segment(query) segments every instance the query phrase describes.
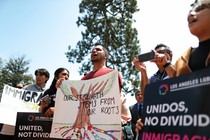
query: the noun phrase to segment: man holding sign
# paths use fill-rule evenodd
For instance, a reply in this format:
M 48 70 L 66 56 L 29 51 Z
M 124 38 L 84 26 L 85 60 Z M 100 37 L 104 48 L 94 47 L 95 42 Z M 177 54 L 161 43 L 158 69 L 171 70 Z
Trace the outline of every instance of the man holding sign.
M 114 70 L 113 69 L 107 68 L 106 65 L 106 61 L 108 58 L 108 50 L 103 46 L 99 44 L 95 44 L 94 48 L 92 50 L 91 56 L 91 60 L 93 64 L 93 70 L 89 73 L 85 75 L 82 79 L 82 80 L 86 80 L 98 77 L 110 72 Z M 126 103 L 126 99 L 125 94 L 121 94 L 122 92 L 121 93 L 122 84 L 122 80 L 120 75 L 118 72 L 118 77 L 120 90 L 121 100 L 121 105 L 122 109 L 121 116 L 121 121 L 122 125 L 128 125 L 128 124 L 131 119 L 131 115 L 129 109 L 129 108 Z M 130 135 L 130 140 L 132 137 L 132 133 L 128 134 L 125 135 Z M 122 133 L 122 139 L 124 139 L 124 133 Z M 125 138 L 128 140 L 129 140 L 129 138 Z
M 106 65 L 106 61 L 108 57 L 108 50 L 103 46 L 99 44 L 95 44 L 95 45 L 93 48 L 91 55 L 91 60 L 93 64 L 93 70 L 89 73 L 85 75 L 82 79 L 82 80 L 86 80 L 90 79 L 97 78 L 106 74 L 109 74 L 115 70 L 113 69 L 107 68 Z M 132 131 L 129 125 L 131 119 L 131 115 L 129 109 L 129 107 L 126 102 L 126 95 L 121 92 L 122 84 L 122 80 L 120 75 L 118 71 L 118 79 L 119 89 L 116 90 L 120 92 L 119 94 L 121 99 L 120 103 L 121 105 L 121 120 L 122 130 L 128 133 L 121 133 L 122 138 L 120 139 L 132 140 Z M 87 123 L 87 125 L 91 123 L 90 122 L 89 117 L 81 116 L 79 112 L 79 116 L 83 117 L 81 118 L 84 118 L 79 120 L 77 116 L 76 123 L 73 125 L 79 125 L 78 122 L 80 122 L 80 124 Z M 78 98 L 76 99 L 80 101 L 81 105 L 82 104 L 84 96 L 80 97 L 78 95 L 82 94 L 77 92 L 80 92 L 78 91 L 74 88 L 71 88 L 73 96 Z M 104 84 L 103 80 L 102 83 L 99 84 L 98 87 L 94 87 L 98 85 L 97 84 L 92 87 L 92 83 L 91 85 L 92 89 L 103 91 L 103 90 L 106 85 L 108 81 L 107 80 Z M 62 81 L 57 80 L 56 86 L 57 88 L 61 86 Z M 79 109 L 83 109 L 84 111 L 82 112 L 86 111 L 86 109 L 79 106 Z M 86 105 L 83 107 L 88 106 L 89 108 L 89 105 Z M 106 102 L 102 100 L 100 100 L 104 102 L 102 104 Z M 92 92 L 90 91 L 88 90 L 88 92 Z M 82 89 L 84 88 L 83 86 Z M 98 93 L 93 93 L 96 94 Z M 89 97 L 90 95 L 87 98 Z
M 210 0 L 196 0 L 194 4 L 191 6 L 193 6 L 188 15 L 188 25 L 190 32 L 198 38 L 199 42 L 199 47 L 195 48 L 190 47 L 177 61 L 174 66 L 170 65 L 167 61 L 166 57 L 160 53 L 156 53 L 155 58 L 153 61 L 160 64 L 165 67 L 165 69 L 169 77 L 181 76 L 192 72 L 196 72 L 202 69 L 203 69 L 209 68 L 210 64 L 210 25 L 209 27 L 210 21 Z M 141 131 L 144 123 L 138 122 L 137 125 L 139 129 L 137 130 Z M 189 82 L 196 85 L 199 84 L 200 80 L 193 80 L 193 82 Z M 175 88 L 179 87 L 175 84 L 171 86 L 171 88 Z M 208 81 L 208 78 L 205 78 L 205 81 Z M 167 86 L 164 86 L 166 91 L 167 87 Z M 208 73 L 208 69 L 207 70 Z

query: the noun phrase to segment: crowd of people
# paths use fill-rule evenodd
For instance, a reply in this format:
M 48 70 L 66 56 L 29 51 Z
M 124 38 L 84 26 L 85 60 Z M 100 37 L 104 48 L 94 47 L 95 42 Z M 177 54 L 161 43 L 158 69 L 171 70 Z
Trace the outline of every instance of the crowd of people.
M 210 64 L 210 0 L 196 0 L 188 14 L 187 18 L 188 22 L 188 26 L 191 33 L 198 38 L 199 42 L 199 46 L 195 48 L 189 47 L 180 57 L 174 64 L 171 63 L 173 54 L 169 46 L 161 43 L 156 46 L 153 51 L 154 53 L 154 58 L 150 61 L 155 63 L 158 69 L 158 71 L 152 76 L 148 78 L 146 64 L 140 60 L 137 55 L 135 59 L 134 57 L 133 63 L 136 69 L 140 72 L 141 78 L 140 89 L 135 92 L 135 96 L 137 103 L 129 107 L 126 100 L 126 95 L 122 91 L 122 78 L 118 72 L 119 91 L 120 91 L 119 95 L 121 98 L 121 109 L 122 139 L 127 140 L 138 139 L 138 134 L 141 133 L 142 129 L 144 125 L 141 119 L 143 111 L 143 106 L 145 90 L 145 86 L 148 84 L 164 80 L 168 78 L 177 77 L 189 73 L 197 71 L 202 69 L 209 68 Z M 31 85 L 24 86 L 22 85 L 18 85 L 17 88 L 22 88 L 28 90 L 40 92 L 44 92 L 43 97 L 39 104 L 39 112 L 44 113 L 45 116 L 49 117 L 53 117 L 57 87 L 58 89 L 64 80 L 68 80 L 70 75 L 69 71 L 65 68 L 58 68 L 54 74 L 54 78 L 51 84 L 49 89 L 46 90 L 46 84 L 50 76 L 49 72 L 45 69 L 37 69 L 35 72 L 36 79 L 36 83 Z M 106 74 L 113 71 L 113 69 L 107 67 L 106 62 L 109 56 L 108 49 L 104 46 L 100 44 L 95 44 L 91 52 L 91 60 L 93 65 L 93 69 L 80 80 L 86 80 L 98 77 Z M 14 139 L 14 126 L 3 125 L 0 133 L 0 139 Z M 130 130 L 126 130 L 130 128 Z

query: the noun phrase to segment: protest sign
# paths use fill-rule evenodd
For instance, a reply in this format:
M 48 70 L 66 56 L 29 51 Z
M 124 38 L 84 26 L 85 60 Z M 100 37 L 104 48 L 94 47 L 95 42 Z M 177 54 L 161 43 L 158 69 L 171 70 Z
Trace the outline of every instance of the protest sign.
M 3 91 L 1 100 L 0 105 L 0 123 L 8 124 L 11 125 L 15 125 L 17 112 L 38 112 L 38 104 L 41 98 L 43 93 L 39 92 L 30 91 L 16 88 L 12 87 L 8 85 L 5 85 Z
M 56 139 L 50 138 L 51 127 L 52 125 L 52 117 L 46 117 L 41 113 L 34 113 L 22 112 L 18 112 L 17 114 L 17 118 L 15 130 L 15 140 L 54 140 Z
M 150 84 L 146 86 L 145 93 L 143 112 L 143 120 L 144 124 L 143 131 L 141 134 L 141 140 L 165 140 L 169 139 L 174 140 L 205 140 L 210 139 L 210 92 L 210 70 L 208 69 L 195 72 L 189 74 L 174 78 L 167 79 L 160 82 Z
M 113 140 L 120 139 L 121 131 L 121 117 L 120 96 L 118 78 L 118 71 L 114 71 L 102 76 L 96 78 L 88 80 L 70 81 L 63 81 L 62 85 L 57 91 L 55 110 L 53 121 L 52 128 L 50 136 L 55 138 L 68 139 L 111 139 Z

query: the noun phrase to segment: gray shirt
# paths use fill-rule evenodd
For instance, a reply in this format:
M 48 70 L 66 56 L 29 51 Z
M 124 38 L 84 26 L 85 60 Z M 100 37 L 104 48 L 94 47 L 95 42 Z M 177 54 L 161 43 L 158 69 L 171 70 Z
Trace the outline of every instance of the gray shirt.
M 40 87 L 36 84 L 32 84 L 30 85 L 26 86 L 22 89 L 33 91 L 40 92 L 42 92 L 46 90 L 46 87 Z

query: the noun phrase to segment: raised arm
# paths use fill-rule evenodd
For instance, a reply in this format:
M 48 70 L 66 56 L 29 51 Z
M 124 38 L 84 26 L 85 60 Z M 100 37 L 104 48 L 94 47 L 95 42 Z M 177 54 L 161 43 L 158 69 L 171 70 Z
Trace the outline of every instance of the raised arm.
M 148 74 L 147 76 L 146 66 L 143 62 L 139 62 L 138 57 L 136 57 L 133 61 L 133 63 L 136 69 L 141 73 L 141 77 L 140 88 L 142 93 L 144 94 L 144 92 L 145 86 L 149 83 Z

